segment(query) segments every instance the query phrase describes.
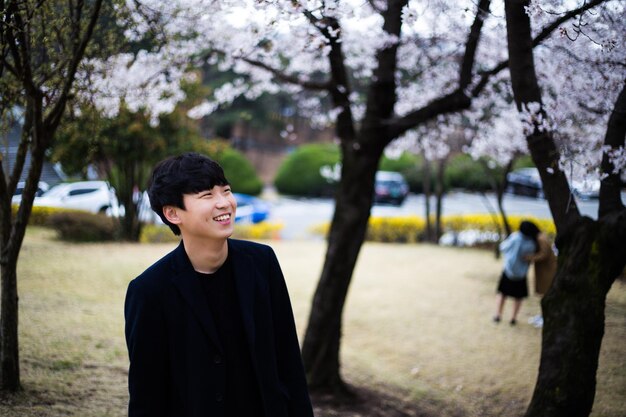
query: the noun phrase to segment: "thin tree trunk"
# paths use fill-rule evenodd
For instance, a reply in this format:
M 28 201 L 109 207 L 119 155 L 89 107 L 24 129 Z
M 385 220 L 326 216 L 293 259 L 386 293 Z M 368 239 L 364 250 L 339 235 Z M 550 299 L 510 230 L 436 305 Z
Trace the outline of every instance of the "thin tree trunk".
M 18 306 L 16 260 L 10 259 L 0 261 L 0 270 L 2 294 L 1 293 L 0 328 L 2 335 L 0 342 L 0 389 L 14 392 L 21 389 L 20 377 L 19 360 L 18 321 Z
M 446 159 L 441 159 L 437 161 L 437 166 L 435 186 L 436 202 L 435 229 L 434 242 L 438 242 L 443 233 L 441 220 L 442 214 L 442 210 L 443 198 L 445 191 L 444 177 L 445 171 Z
M 425 237 L 425 241 L 430 242 L 435 242 L 431 218 L 430 202 L 431 198 L 431 164 L 428 159 L 424 158 L 423 177 L 423 191 L 425 199 L 425 218 L 426 224 Z

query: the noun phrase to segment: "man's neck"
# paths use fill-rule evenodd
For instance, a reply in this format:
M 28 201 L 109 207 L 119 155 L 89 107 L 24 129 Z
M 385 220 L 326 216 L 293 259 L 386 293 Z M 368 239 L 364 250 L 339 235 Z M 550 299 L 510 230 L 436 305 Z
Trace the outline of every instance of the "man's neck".
M 184 247 L 186 252 L 193 267 L 197 272 L 209 274 L 215 272 L 223 265 L 227 258 L 228 254 L 228 247 L 227 240 L 213 241 L 198 241 L 191 239 L 184 239 L 183 237 Z

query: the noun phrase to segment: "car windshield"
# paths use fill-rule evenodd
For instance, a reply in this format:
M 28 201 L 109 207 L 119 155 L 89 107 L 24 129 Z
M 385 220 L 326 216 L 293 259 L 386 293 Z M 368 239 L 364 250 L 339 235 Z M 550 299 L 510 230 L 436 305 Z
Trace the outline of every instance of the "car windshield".
M 50 189 L 47 193 L 43 194 L 47 197 L 57 197 L 65 195 L 67 192 L 67 187 L 65 186 L 60 185 Z

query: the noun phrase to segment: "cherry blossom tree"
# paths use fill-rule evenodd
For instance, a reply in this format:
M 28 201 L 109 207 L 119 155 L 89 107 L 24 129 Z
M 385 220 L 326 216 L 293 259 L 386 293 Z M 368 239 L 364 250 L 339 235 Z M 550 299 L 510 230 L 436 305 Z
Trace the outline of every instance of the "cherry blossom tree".
M 570 100 L 558 102 L 559 94 L 550 101 L 541 84 L 545 75 L 535 69 L 552 61 L 547 58 L 535 60 L 532 48 L 532 33 L 529 15 L 540 14 L 555 5 L 519 0 L 506 0 L 505 4 L 512 87 L 517 107 L 522 116 L 523 128 L 531 155 L 540 173 L 551 212 L 557 228 L 557 246 L 559 250 L 559 266 L 552 286 L 541 302 L 544 319 L 541 359 L 537 383 L 526 416 L 588 416 L 593 406 L 598 359 L 604 330 L 604 315 L 606 295 L 617 277 L 626 266 L 626 210 L 621 199 L 619 171 L 624 167 L 624 148 L 626 136 L 626 70 L 623 50 L 615 51 L 613 46 L 624 41 L 623 5 L 613 5 L 613 10 L 602 10 L 595 16 L 582 17 L 572 33 L 563 32 L 569 44 L 562 51 L 573 55 L 583 63 L 578 69 L 585 70 L 585 77 L 576 80 L 571 68 L 564 68 L 557 78 L 562 82 L 559 91 Z M 582 216 L 571 196 L 566 170 L 573 165 L 569 162 L 583 159 L 582 169 L 597 167 L 602 179 L 600 193 L 598 221 Z M 597 146 L 598 139 L 582 125 L 573 130 L 571 125 L 555 122 L 572 107 L 588 107 L 601 111 L 611 109 L 603 138 L 604 146 Z M 574 97 L 577 82 L 584 82 L 584 78 L 595 84 L 596 89 L 589 89 Z M 594 78 L 590 63 L 613 70 L 604 77 Z M 581 57 L 578 43 L 595 42 Z M 594 19 L 604 17 L 611 25 L 592 25 Z M 597 93 L 607 88 L 618 87 L 608 94 Z M 614 12 L 613 16 L 601 16 L 606 12 Z M 594 53 L 599 59 L 593 60 Z
M 147 98 L 164 95 L 175 102 L 178 92 L 170 87 L 185 76 L 185 66 L 208 63 L 232 71 L 240 76 L 216 89 L 213 95 L 189 113 L 194 117 L 199 117 L 227 104 L 240 95 L 253 99 L 264 92 L 285 91 L 304 98 L 298 101 L 300 113 L 316 114 L 318 122 L 333 122 L 342 153 L 342 169 L 324 266 L 314 298 L 303 346 L 303 356 L 311 388 L 344 392 L 345 385 L 341 377 L 339 356 L 343 309 L 353 270 L 364 238 L 373 198 L 374 177 L 383 151 L 390 143 L 408 132 L 418 130 L 421 140 L 428 135 L 428 123 L 485 105 L 494 91 L 493 82 L 506 78 L 507 62 L 504 12 L 488 0 L 452 2 L 445 1 L 373 0 L 362 2 L 330 0 L 287 0 L 253 1 L 181 0 L 165 2 L 146 0 L 136 3 L 137 32 L 154 30 L 168 40 L 157 50 L 120 59 L 125 77 L 123 82 L 105 78 L 89 81 L 103 99 L 104 107 L 114 113 L 121 100 L 159 110 Z M 542 44 L 565 23 L 609 0 L 593 0 L 574 4 L 572 8 L 554 15 L 537 29 L 530 41 L 532 48 Z M 113 59 L 93 66 L 108 72 L 118 67 Z M 524 112 L 534 121 L 533 105 L 528 102 Z M 134 99 L 129 97 L 153 89 L 152 95 Z M 433 135 L 431 148 L 436 147 L 437 138 Z M 322 117 L 318 110 L 331 109 Z

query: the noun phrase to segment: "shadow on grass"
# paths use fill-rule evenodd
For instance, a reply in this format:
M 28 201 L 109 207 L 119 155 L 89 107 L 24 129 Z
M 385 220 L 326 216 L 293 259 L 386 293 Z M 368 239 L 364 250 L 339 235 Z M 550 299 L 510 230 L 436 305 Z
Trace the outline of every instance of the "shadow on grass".
M 411 402 L 371 388 L 351 385 L 349 389 L 352 395 L 339 398 L 326 393 L 312 392 L 311 397 L 316 417 L 441 417 L 441 410 L 435 411 L 438 407 L 427 400 L 423 402 Z M 459 410 L 451 413 L 447 410 L 446 415 L 450 417 L 467 417 L 465 413 Z

